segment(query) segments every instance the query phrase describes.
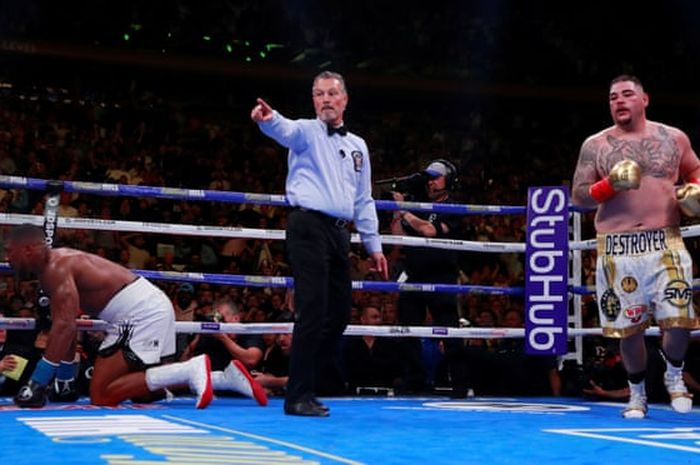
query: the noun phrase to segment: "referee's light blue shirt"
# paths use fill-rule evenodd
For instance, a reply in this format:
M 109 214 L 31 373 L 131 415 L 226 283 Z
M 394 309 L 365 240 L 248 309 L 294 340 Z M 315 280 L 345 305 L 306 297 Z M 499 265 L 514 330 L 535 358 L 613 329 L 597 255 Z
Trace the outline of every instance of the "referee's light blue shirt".
M 368 253 L 382 252 L 380 237 L 378 233 L 378 221 L 374 201 L 371 195 L 371 170 L 367 145 L 363 139 L 349 132 L 344 136 L 337 134 L 328 137 L 326 124 L 318 119 L 307 119 L 289 120 L 274 110 L 273 117 L 270 121 L 257 123 L 262 132 L 289 149 L 288 160 L 288 173 L 286 181 L 286 196 L 291 205 L 320 211 L 331 216 L 348 220 L 353 220 Z

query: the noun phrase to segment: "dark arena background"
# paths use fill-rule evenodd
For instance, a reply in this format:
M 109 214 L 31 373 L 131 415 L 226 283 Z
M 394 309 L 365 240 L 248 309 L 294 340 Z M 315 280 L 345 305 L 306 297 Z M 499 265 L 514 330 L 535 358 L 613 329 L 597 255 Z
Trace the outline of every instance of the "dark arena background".
M 650 97 L 647 118 L 683 129 L 696 151 L 700 144 L 700 4 L 694 1 L 578 2 L 479 0 L 429 2 L 277 0 L 225 1 L 82 1 L 0 0 L 0 245 L 13 224 L 45 224 L 52 185 L 60 185 L 54 247 L 71 247 L 101 255 L 151 279 L 173 300 L 178 320 L 178 357 L 183 357 L 194 338 L 257 339 L 262 355 L 247 367 L 266 387 L 270 401 L 265 407 L 242 395 L 219 391 L 209 408 L 196 411 L 191 394 L 177 392 L 152 403 L 135 400 L 110 408 L 90 405 L 89 382 L 102 322 L 82 322 L 78 338 L 80 400 L 49 403 L 44 408 L 19 409 L 12 401 L 42 355 L 50 325 L 41 303 L 38 280 L 13 274 L 2 246 L 0 257 L 0 425 L 3 464 L 409 464 L 700 463 L 700 410 L 674 413 L 664 389 L 658 327 L 649 328 L 647 385 L 650 407 L 645 420 L 624 419 L 620 413 L 627 401 L 627 381 L 616 340 L 601 337 L 596 297 L 593 211 L 571 209 L 567 307 L 568 353 L 535 356 L 525 352 L 525 298 L 528 189 L 534 186 L 570 186 L 583 140 L 612 124 L 608 101 L 610 80 L 623 73 L 639 77 Z M 343 74 L 349 95 L 346 124 L 368 142 L 384 252 L 391 268 L 387 283 L 370 268 L 366 251 L 355 237 L 352 244 L 353 316 L 335 357 L 337 367 L 322 373 L 317 395 L 333 410 L 327 419 L 284 415 L 284 383 L 293 315 L 290 267 L 285 253 L 287 150 L 262 134 L 250 118 L 258 96 L 289 118 L 314 118 L 310 89 L 314 75 L 327 70 Z M 449 213 L 458 215 L 459 235 L 441 243 L 391 233 L 392 210 L 432 211 L 414 185 L 396 180 L 419 173 L 435 159 L 450 159 L 459 169 Z M 455 249 L 458 282 L 402 283 L 407 249 L 417 246 Z M 400 325 L 396 317 L 400 293 L 424 296 L 442 292 L 456 296 L 460 327 L 436 326 L 429 312 L 420 326 Z M 455 388 L 445 355 L 445 340 L 457 339 L 468 380 L 464 390 Z M 686 386 L 700 400 L 700 339 L 693 337 L 685 360 Z M 405 339 L 420 343 L 422 378 L 412 385 L 406 376 Z M 684 218 L 685 243 L 695 261 L 700 259 L 695 220 Z M 225 296 L 241 310 L 237 321 L 224 320 L 213 308 Z M 404 190 L 417 203 L 398 205 L 389 191 Z M 2 359 L 18 355 L 27 365 L 5 370 Z M 363 340 L 371 349 L 356 351 Z

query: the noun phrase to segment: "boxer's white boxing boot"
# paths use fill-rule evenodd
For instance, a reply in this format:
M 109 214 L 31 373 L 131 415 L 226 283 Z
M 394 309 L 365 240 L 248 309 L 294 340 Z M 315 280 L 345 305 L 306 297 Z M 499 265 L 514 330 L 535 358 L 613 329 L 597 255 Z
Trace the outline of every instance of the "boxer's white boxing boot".
M 212 385 L 215 390 L 230 390 L 241 394 L 247 397 L 255 399 L 259 405 L 263 406 L 267 405 L 268 401 L 266 393 L 264 389 L 252 376 L 241 361 L 237 360 L 233 360 L 224 371 L 218 371 L 212 372 Z
M 664 383 L 671 399 L 671 406 L 674 411 L 681 413 L 688 413 L 692 408 L 692 395 L 688 393 L 682 377 L 682 367 L 674 367 L 667 363 L 667 369 L 664 375 Z
M 645 383 L 643 380 L 640 384 L 636 384 L 628 382 L 630 390 L 630 398 L 626 407 L 622 412 L 623 417 L 629 419 L 641 419 L 645 418 L 648 410 L 646 393 L 645 388 Z
M 176 363 L 150 368 L 145 372 L 146 383 L 150 391 L 154 391 L 172 386 L 181 385 L 189 385 L 190 389 L 197 395 L 196 408 L 201 409 L 205 408 L 213 399 L 213 392 L 211 378 L 211 368 L 209 356 L 204 354 L 193 358 L 186 362 Z

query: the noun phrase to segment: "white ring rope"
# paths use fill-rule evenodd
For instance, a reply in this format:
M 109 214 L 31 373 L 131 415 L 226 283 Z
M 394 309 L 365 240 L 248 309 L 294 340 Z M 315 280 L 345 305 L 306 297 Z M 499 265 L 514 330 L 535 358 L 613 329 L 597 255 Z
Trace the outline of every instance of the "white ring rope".
M 59 217 L 57 223 L 60 228 L 93 230 L 151 233 L 178 235 L 212 237 L 244 238 L 281 240 L 285 240 L 285 231 L 281 230 L 256 229 L 250 228 L 179 224 L 151 222 L 139 222 L 116 220 L 106 220 L 86 218 L 75 218 Z M 427 246 L 435 248 L 464 251 L 495 252 L 525 252 L 525 243 L 485 242 L 389 235 L 381 235 L 382 244 L 414 246 Z M 14 225 L 29 223 L 39 226 L 43 225 L 44 217 L 37 215 L 0 213 L 0 224 L 9 224 Z M 351 239 L 353 243 L 361 243 L 359 234 L 352 234 Z
M 247 238 L 275 240 L 285 240 L 285 230 L 274 230 L 237 227 L 228 227 L 147 222 L 138 222 L 118 220 L 103 220 L 99 219 L 59 217 L 57 223 L 59 227 L 71 229 L 115 231 L 210 237 Z M 417 246 L 429 246 L 437 248 L 454 250 L 501 253 L 509 252 L 516 253 L 525 251 L 525 243 L 481 242 L 446 239 L 437 239 L 407 236 L 381 235 L 382 243 L 394 245 Z M 0 213 L 0 225 L 4 224 L 17 225 L 27 223 L 42 226 L 45 217 L 37 215 Z M 596 249 L 596 239 L 581 241 L 571 241 L 570 246 L 576 250 Z M 700 237 L 700 224 L 681 228 L 684 237 Z M 595 286 L 579 286 L 574 288 L 575 293 L 595 293 Z M 362 243 L 358 234 L 352 234 L 353 243 Z M 695 279 L 694 286 L 700 285 L 700 279 Z M 183 279 L 188 277 L 183 275 Z
M 58 217 L 58 227 L 75 229 L 149 233 L 209 237 L 245 238 L 280 240 L 285 240 L 285 230 L 277 230 L 199 225 L 178 224 L 151 222 L 140 222 L 117 220 L 106 220 L 86 218 L 76 218 Z M 509 253 L 524 253 L 526 247 L 525 243 L 471 241 L 452 239 L 439 239 L 410 236 L 382 235 L 381 240 L 383 244 L 413 246 L 425 246 L 442 249 L 478 252 Z M 0 224 L 17 225 L 27 223 L 42 226 L 45 218 L 39 215 L 18 214 L 12 213 L 0 213 Z M 570 250 L 591 250 L 596 248 L 596 238 L 580 241 L 569 241 Z M 681 227 L 682 237 L 700 237 L 700 224 Z M 361 243 L 359 234 L 353 233 L 351 239 L 353 243 Z
M 378 326 L 368 325 L 348 325 L 343 335 L 350 336 L 402 337 L 433 338 L 457 338 L 480 339 L 503 338 L 523 338 L 525 334 L 525 328 L 490 328 L 470 327 L 464 328 L 442 327 L 387 325 Z M 294 323 L 229 323 L 207 322 L 186 322 L 178 321 L 175 325 L 177 333 L 196 334 L 288 334 L 293 331 Z M 35 330 L 35 320 L 31 318 L 0 318 L 0 330 Z M 78 331 L 115 331 L 119 328 L 111 323 L 101 320 L 76 319 Z M 602 328 L 568 328 L 568 337 L 589 336 L 602 336 Z M 651 327 L 646 330 L 646 336 L 659 336 L 661 332 L 659 327 Z M 693 330 L 691 336 L 700 336 L 700 330 Z

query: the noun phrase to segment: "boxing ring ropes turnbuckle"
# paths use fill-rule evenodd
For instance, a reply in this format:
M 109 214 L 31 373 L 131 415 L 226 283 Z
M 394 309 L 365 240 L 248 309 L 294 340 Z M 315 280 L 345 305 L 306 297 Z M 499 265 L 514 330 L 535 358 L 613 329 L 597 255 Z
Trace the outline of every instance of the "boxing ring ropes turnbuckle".
M 149 197 L 174 200 L 195 201 L 208 201 L 279 206 L 289 206 L 284 195 L 265 194 L 69 181 L 49 181 L 40 179 L 0 175 L 0 188 L 40 190 L 48 192 L 44 216 L 22 214 L 0 213 L 0 225 L 15 225 L 29 223 L 44 227 L 50 237 L 56 228 L 148 233 L 208 237 L 284 240 L 285 232 L 281 230 L 255 229 L 247 228 L 61 217 L 57 216 L 58 196 L 60 192 L 115 196 Z M 574 348 L 562 357 L 582 363 L 582 337 L 602 334 L 601 328 L 581 328 L 581 295 L 594 293 L 593 287 L 581 285 L 581 251 L 596 248 L 595 240 L 581 240 L 581 210 L 573 208 L 569 216 L 569 263 L 567 336 L 574 339 Z M 491 339 L 496 338 L 521 338 L 525 336 L 525 328 L 441 327 L 387 325 L 383 326 L 348 325 L 345 335 L 367 335 L 384 337 L 457 338 Z M 140 270 L 132 270 L 137 274 L 152 280 L 177 281 L 239 286 L 288 288 L 293 286 L 293 278 L 225 274 Z M 370 281 L 352 281 L 353 290 L 392 292 L 439 292 L 523 296 L 525 289 L 476 285 L 409 283 Z M 486 242 L 387 235 L 381 235 L 383 245 L 423 246 L 462 251 L 494 253 L 524 253 L 527 247 L 525 243 Z M 489 206 L 458 204 L 438 204 L 376 200 L 377 210 L 405 210 L 470 215 L 516 215 L 527 213 L 526 206 Z M 274 334 L 292 332 L 293 323 L 244 323 L 176 322 L 177 333 L 203 333 Z M 35 329 L 35 319 L 6 317 L 0 319 L 0 329 Z M 81 320 L 77 322 L 80 330 L 111 330 L 110 324 L 102 320 Z M 700 226 L 682 227 L 683 237 L 700 237 Z M 9 264 L 0 262 L 0 272 L 11 272 Z M 658 326 L 646 329 L 648 335 L 659 335 Z M 351 236 L 352 243 L 360 243 L 359 235 L 355 233 Z M 699 285 L 696 279 L 693 283 L 694 290 Z

